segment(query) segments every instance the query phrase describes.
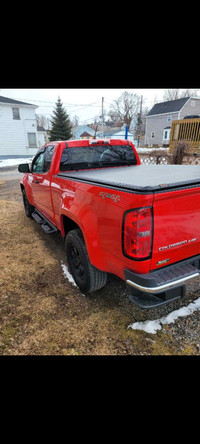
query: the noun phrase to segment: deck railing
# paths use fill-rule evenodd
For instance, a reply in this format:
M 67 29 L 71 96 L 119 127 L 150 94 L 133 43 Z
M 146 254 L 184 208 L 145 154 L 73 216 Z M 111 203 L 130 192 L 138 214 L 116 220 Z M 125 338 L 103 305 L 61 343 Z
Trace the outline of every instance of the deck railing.
M 189 151 L 192 153 L 197 152 L 195 153 L 200 153 L 200 118 L 196 118 L 192 119 L 188 119 L 176 120 L 172 121 L 171 131 L 170 135 L 169 150 L 170 154 L 172 152 L 179 142 L 186 142 L 189 146 Z

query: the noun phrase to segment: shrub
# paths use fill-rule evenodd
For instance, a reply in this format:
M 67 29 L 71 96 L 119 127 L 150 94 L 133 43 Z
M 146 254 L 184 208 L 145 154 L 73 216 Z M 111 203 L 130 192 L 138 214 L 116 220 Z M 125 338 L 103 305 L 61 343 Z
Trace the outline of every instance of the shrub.
M 172 155 L 171 164 L 177 164 L 181 165 L 183 161 L 184 156 L 188 153 L 189 149 L 189 145 L 185 142 L 179 142 L 175 148 Z

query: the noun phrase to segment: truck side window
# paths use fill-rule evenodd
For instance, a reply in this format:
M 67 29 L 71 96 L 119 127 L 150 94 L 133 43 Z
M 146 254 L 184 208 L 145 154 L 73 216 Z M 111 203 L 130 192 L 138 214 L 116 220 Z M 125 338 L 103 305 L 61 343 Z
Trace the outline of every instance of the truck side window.
M 49 171 L 51 163 L 52 157 L 53 157 L 54 149 L 55 148 L 54 145 L 50 145 L 52 146 L 47 146 L 45 152 L 44 159 L 43 172 L 45 172 Z
M 32 173 L 39 173 L 43 172 L 43 166 L 44 156 L 44 152 L 40 153 L 36 158 L 37 159 L 34 159 L 32 166 Z

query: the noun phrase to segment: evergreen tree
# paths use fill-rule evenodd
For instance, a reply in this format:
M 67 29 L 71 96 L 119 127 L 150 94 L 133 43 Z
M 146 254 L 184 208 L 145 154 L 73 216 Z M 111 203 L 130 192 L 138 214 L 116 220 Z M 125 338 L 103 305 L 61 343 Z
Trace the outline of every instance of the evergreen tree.
M 64 140 L 68 140 L 72 137 L 71 128 L 72 127 L 70 121 L 69 116 L 66 112 L 61 101 L 60 97 L 58 97 L 58 99 L 56 103 L 56 107 L 53 112 L 53 115 L 51 120 L 52 128 L 50 131 L 50 141 Z

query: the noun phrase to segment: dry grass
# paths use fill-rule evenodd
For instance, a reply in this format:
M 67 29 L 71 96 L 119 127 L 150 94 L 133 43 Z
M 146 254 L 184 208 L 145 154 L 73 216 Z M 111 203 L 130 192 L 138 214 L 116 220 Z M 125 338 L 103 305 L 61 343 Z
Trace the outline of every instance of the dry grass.
M 0 203 L 0 212 L 3 223 L 0 230 L 1 242 L 0 286 L 1 290 L 0 307 L 1 320 L 0 333 L 0 349 L 2 354 L 61 354 L 65 355 L 82 354 L 112 354 L 123 353 L 127 350 L 120 343 L 121 333 L 117 332 L 114 321 L 119 312 L 102 307 L 102 311 L 98 311 L 98 295 L 93 300 L 84 296 L 64 278 L 60 264 L 60 259 L 65 260 L 65 256 L 61 238 L 57 235 L 48 237 L 34 221 L 26 218 L 21 203 L 3 200 Z M 126 331 L 126 324 L 124 324 L 124 334 Z M 49 248 L 48 243 L 52 243 Z M 53 250 L 57 246 L 57 251 Z

